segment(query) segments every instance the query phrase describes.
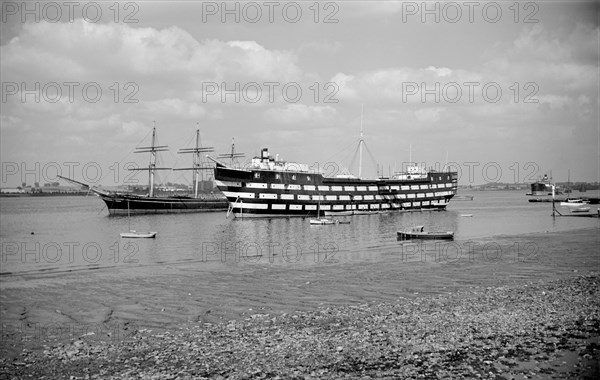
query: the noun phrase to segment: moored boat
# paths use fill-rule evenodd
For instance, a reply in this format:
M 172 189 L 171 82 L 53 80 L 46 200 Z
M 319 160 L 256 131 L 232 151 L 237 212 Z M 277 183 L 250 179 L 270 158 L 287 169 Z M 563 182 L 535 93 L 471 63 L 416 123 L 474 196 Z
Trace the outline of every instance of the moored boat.
M 526 194 L 527 195 L 538 196 L 542 196 L 550 194 L 551 196 L 552 192 L 552 186 L 551 181 L 546 174 L 544 177 L 536 182 L 531 184 L 531 192 Z
M 208 195 L 196 198 L 190 196 L 160 197 L 141 196 L 119 193 L 100 193 L 95 190 L 89 189 L 98 195 L 105 203 L 108 209 L 110 215 L 126 215 L 126 204 L 130 202 L 131 208 L 131 214 L 149 214 L 172 213 L 204 212 L 219 211 L 227 211 L 227 201 L 217 195 Z
M 560 205 L 561 206 L 572 207 L 576 207 L 578 208 L 583 206 L 584 205 L 588 204 L 589 203 L 580 198 L 572 199 L 567 198 L 567 199 L 561 202 Z
M 152 140 L 150 146 L 137 148 L 136 153 L 151 153 L 150 165 L 146 168 L 132 169 L 137 170 L 149 171 L 148 195 L 141 195 L 111 191 L 77 181 L 73 179 L 60 176 L 59 177 L 73 183 L 86 187 L 105 202 L 110 215 L 143 214 L 174 213 L 219 211 L 226 211 L 228 206 L 227 200 L 220 194 L 201 194 L 199 190 L 198 175 L 201 170 L 212 170 L 213 168 L 202 164 L 200 153 L 212 152 L 212 148 L 201 147 L 199 140 L 199 130 L 196 131 L 196 146 L 192 148 L 186 148 L 180 149 L 179 153 L 194 153 L 193 165 L 189 168 L 173 169 L 174 170 L 192 170 L 194 190 L 192 195 L 170 196 L 159 196 L 155 195 L 154 177 L 157 170 L 171 170 L 171 168 L 163 168 L 157 167 L 156 158 L 156 152 L 167 151 L 167 146 L 156 145 L 156 127 L 152 131 Z
M 533 198 L 528 200 L 528 202 L 532 203 L 547 202 L 545 203 L 554 202 L 560 202 L 564 200 L 562 199 L 554 199 L 550 197 L 551 198 Z
M 155 238 L 157 233 L 158 232 L 140 232 L 131 229 L 131 226 L 130 211 L 128 206 L 128 216 L 129 230 L 128 232 L 120 233 L 121 238 Z
M 120 233 L 121 238 L 155 238 L 157 233 L 158 232 L 138 232 L 134 230 L 130 230 L 129 232 Z
M 310 219 L 310 224 L 313 225 L 330 225 L 337 224 L 340 222 L 336 219 L 323 218 L 319 218 L 317 219 Z
M 357 214 L 415 210 L 444 210 L 452 197 L 457 193 L 457 172 L 428 171 L 415 167 L 410 167 L 408 172 L 395 175 L 389 178 L 364 179 L 350 175 L 327 177 L 315 170 L 310 171 L 307 165 L 282 161 L 272 158 L 265 147 L 259 157 L 255 157 L 247 168 L 237 168 L 212 158 L 215 163 L 214 176 L 217 187 L 226 196 L 229 203 L 229 211 L 237 217 L 260 217 L 321 216 L 321 213 L 332 216 Z
M 452 199 L 462 201 L 472 201 L 474 198 L 474 196 L 468 195 L 457 195 Z
M 580 213 L 589 212 L 591 208 L 589 207 L 581 207 L 573 209 L 572 208 L 571 212 L 576 213 Z
M 454 236 L 454 232 L 450 231 L 430 232 L 424 231 L 424 226 L 415 226 L 409 231 L 397 231 L 397 235 L 400 240 L 419 239 L 444 240 L 453 240 Z

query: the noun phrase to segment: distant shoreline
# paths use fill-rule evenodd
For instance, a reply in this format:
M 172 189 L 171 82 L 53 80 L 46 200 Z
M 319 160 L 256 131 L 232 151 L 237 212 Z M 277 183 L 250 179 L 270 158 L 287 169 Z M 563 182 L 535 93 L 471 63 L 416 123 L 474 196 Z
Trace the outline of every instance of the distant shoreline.
M 43 197 L 66 196 L 87 196 L 94 195 L 93 193 L 85 191 L 85 192 L 60 193 L 4 193 L 0 194 L 0 198 L 13 198 L 34 197 Z M 143 195 L 131 193 L 130 195 L 136 195 L 143 196 Z M 204 195 L 212 195 L 208 193 Z
M 4 193 L 0 194 L 0 198 L 12 198 L 33 197 L 41 197 L 64 196 L 86 196 L 90 194 L 87 192 L 75 192 L 73 193 L 27 193 L 23 194 L 15 193 Z

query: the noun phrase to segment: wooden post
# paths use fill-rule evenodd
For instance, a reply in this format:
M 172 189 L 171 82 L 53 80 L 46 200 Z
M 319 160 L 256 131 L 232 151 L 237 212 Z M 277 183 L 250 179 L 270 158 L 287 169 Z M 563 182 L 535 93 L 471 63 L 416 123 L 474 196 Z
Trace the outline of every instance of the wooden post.
M 555 185 L 552 185 L 552 213 L 553 219 L 555 216 Z

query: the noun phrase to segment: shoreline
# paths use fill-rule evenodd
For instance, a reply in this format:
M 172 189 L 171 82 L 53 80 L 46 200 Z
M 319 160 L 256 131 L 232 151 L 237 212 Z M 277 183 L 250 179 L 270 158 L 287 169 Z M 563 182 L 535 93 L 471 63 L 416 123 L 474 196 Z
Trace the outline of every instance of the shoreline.
M 428 246 L 383 253 L 375 261 L 321 262 L 310 265 L 271 265 L 267 262 L 239 264 L 215 269 L 195 263 L 168 264 L 151 268 L 103 269 L 84 272 L 35 276 L 31 275 L 0 278 L 2 293 L 2 357 L 7 358 L 1 365 L 14 371 L 10 364 L 24 355 L 46 363 L 43 352 L 60 347 L 70 347 L 82 340 L 91 351 L 119 344 L 130 338 L 155 340 L 154 336 L 196 326 L 220 326 L 215 328 L 229 331 L 226 326 L 267 314 L 272 318 L 301 313 L 319 313 L 324 308 L 346 311 L 363 304 L 368 309 L 380 304 L 396 304 L 399 300 L 410 303 L 452 297 L 475 304 L 470 295 L 497 289 L 520 287 L 537 281 L 541 284 L 570 280 L 600 269 L 600 259 L 596 252 L 599 238 L 595 227 L 573 231 L 527 234 L 512 236 L 496 236 L 478 240 L 480 245 L 458 257 L 451 251 L 435 251 Z M 498 257 L 485 250 L 487 243 L 497 244 L 505 254 Z M 53 368 L 60 368 L 66 363 L 52 362 Z M 423 319 L 432 314 L 430 310 L 419 316 Z M 594 311 L 598 316 L 598 305 L 594 303 Z
M 63 344 L 45 345 L 43 352 L 23 350 L 17 358 L 0 358 L 0 373 L 4 379 L 16 376 L 88 378 L 261 378 L 269 377 L 318 378 L 361 378 L 472 377 L 500 379 L 511 378 L 596 378 L 600 373 L 597 359 L 600 352 L 600 274 L 593 273 L 566 279 L 530 282 L 522 285 L 480 288 L 443 295 L 400 298 L 393 302 L 329 307 L 324 306 L 312 311 L 299 311 L 274 316 L 268 313 L 254 313 L 241 320 L 232 320 L 222 323 L 202 323 L 188 324 L 160 332 L 149 329 L 139 329 L 116 341 L 105 342 L 88 335 Z

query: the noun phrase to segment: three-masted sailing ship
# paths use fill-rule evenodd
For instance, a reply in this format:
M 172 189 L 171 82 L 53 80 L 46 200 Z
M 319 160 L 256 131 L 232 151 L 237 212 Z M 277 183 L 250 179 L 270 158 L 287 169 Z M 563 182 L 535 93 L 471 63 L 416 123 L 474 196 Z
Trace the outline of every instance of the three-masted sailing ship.
M 135 153 L 150 153 L 150 160 L 147 168 L 136 168 L 130 170 L 148 171 L 149 175 L 148 194 L 140 195 L 130 193 L 111 191 L 63 177 L 59 177 L 71 182 L 88 187 L 90 191 L 98 196 L 105 202 L 110 215 L 170 213 L 224 211 L 228 208 L 227 200 L 220 194 L 200 194 L 198 177 L 201 170 L 213 170 L 213 166 L 203 165 L 201 154 L 212 152 L 214 148 L 200 147 L 200 139 L 199 130 L 196 131 L 196 147 L 180 149 L 178 153 L 185 154 L 193 154 L 193 162 L 192 167 L 174 169 L 157 167 L 157 152 L 169 150 L 167 146 L 156 144 L 156 128 L 153 126 L 151 146 L 137 148 Z M 193 195 L 161 196 L 156 195 L 156 191 L 154 183 L 155 174 L 156 170 L 191 170 L 193 174 Z

